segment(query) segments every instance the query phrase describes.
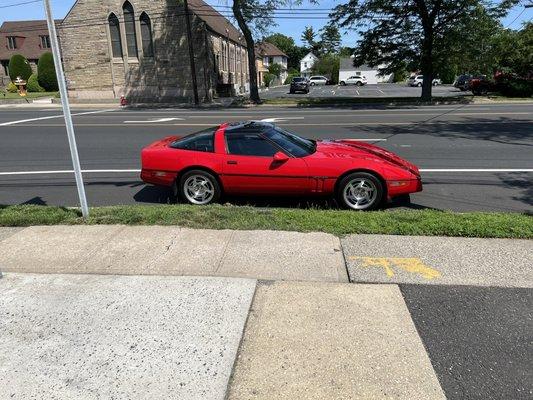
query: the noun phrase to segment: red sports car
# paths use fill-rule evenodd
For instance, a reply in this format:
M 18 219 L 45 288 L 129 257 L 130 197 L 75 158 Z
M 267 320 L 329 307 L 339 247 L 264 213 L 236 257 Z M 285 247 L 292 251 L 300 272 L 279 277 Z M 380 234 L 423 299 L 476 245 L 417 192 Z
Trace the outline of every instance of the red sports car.
M 202 205 L 216 202 L 222 194 L 285 195 L 334 195 L 343 206 L 357 210 L 375 209 L 386 199 L 423 190 L 418 168 L 394 154 L 379 147 L 358 141 L 346 139 L 334 140 L 311 140 L 300 137 L 270 123 L 250 121 L 237 123 L 226 123 L 183 137 L 173 136 L 165 138 L 150 145 L 142 150 L 142 180 L 147 183 L 172 187 L 175 195 L 192 204 Z

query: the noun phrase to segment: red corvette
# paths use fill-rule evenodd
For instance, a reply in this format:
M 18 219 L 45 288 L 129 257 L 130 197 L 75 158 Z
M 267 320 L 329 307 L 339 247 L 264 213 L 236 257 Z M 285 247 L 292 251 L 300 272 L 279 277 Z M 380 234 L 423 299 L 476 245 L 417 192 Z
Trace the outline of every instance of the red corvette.
M 183 137 L 171 136 L 151 144 L 142 150 L 142 180 L 147 183 L 172 187 L 175 195 L 192 204 L 204 205 L 217 201 L 222 194 L 315 195 L 334 195 L 344 207 L 359 210 L 375 209 L 386 199 L 423 190 L 418 168 L 394 154 L 379 147 L 358 141 L 346 139 L 334 140 L 308 140 L 286 131 L 270 123 L 249 121 L 240 123 L 227 123 Z

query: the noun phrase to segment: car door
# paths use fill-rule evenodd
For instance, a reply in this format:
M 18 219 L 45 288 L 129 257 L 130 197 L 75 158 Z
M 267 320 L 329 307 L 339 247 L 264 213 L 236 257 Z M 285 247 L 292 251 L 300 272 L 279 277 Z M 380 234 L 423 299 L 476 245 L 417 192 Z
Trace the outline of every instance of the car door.
M 275 144 L 261 136 L 260 133 L 245 129 L 225 132 L 226 158 L 223 168 L 222 180 L 224 188 L 227 193 L 242 194 L 304 194 L 310 191 L 310 181 L 307 164 L 302 159 L 288 156 L 286 160 L 280 161 L 274 160 L 274 155 L 281 150 Z

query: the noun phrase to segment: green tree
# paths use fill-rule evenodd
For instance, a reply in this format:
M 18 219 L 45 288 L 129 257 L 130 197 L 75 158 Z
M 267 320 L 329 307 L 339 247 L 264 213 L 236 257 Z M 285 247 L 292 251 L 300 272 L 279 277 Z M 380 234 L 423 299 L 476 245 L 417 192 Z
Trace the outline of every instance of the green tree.
M 338 83 L 339 72 L 340 64 L 340 59 L 338 55 L 331 53 L 322 56 L 315 62 L 312 68 L 313 74 L 318 75 L 323 75 L 329 78 L 334 84 Z
M 32 73 L 31 67 L 27 59 L 23 56 L 19 54 L 14 54 L 10 59 L 8 66 L 9 74 L 11 80 L 14 81 L 19 77 L 24 80 L 28 80 Z
M 302 42 L 306 45 L 304 46 L 307 50 L 312 52 L 316 55 L 320 54 L 322 46 L 321 42 L 316 40 L 317 35 L 312 26 L 306 26 L 302 34 L 301 38 Z
M 344 46 L 340 48 L 339 52 L 339 56 L 342 57 L 351 57 L 355 52 L 355 48 L 351 47 Z
M 56 73 L 54 64 L 53 55 L 51 52 L 47 52 L 40 56 L 38 63 L 38 81 L 41 86 L 47 91 L 58 91 L 58 85 Z
M 336 26 L 332 24 L 328 24 L 321 29 L 321 48 L 323 53 L 327 54 L 334 53 L 338 53 L 340 47 L 341 37 L 339 30 Z
M 307 52 L 305 48 L 296 45 L 294 39 L 288 36 L 284 35 L 280 33 L 276 33 L 271 35 L 264 38 L 264 41 L 274 44 L 288 56 L 288 69 L 293 68 L 298 69 L 300 64 L 300 60 L 304 57 Z
M 357 29 L 360 36 L 354 61 L 355 65 L 386 65 L 381 69 L 381 73 L 390 73 L 398 69 L 401 63 L 418 66 L 424 76 L 422 100 L 431 100 L 432 80 L 447 54 L 458 44 L 457 38 L 464 38 L 471 34 L 470 30 L 474 27 L 474 23 L 466 23 L 477 16 L 480 10 L 493 18 L 498 18 L 505 14 L 509 8 L 518 2 L 518 0 L 505 0 L 496 4 L 489 3 L 489 0 L 351 0 L 347 3 L 337 6 L 331 16 L 334 22 L 339 23 L 341 27 Z
M 256 63 L 255 58 L 255 41 L 254 36 L 266 36 L 270 28 L 276 25 L 274 14 L 275 10 L 282 7 L 294 4 L 299 4 L 302 0 L 233 0 L 232 8 L 233 14 L 244 37 L 247 49 L 250 81 L 250 100 L 255 103 L 260 103 L 260 98 L 258 88 Z

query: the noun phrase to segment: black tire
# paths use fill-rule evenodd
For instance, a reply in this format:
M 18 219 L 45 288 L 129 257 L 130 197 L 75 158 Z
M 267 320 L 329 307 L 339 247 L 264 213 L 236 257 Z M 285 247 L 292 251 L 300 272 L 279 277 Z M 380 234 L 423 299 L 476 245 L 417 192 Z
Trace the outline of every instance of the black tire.
M 289 93 L 292 94 L 294 94 L 296 92 L 292 90 L 291 89 Z
M 384 188 L 382 183 L 378 177 L 370 173 L 362 172 L 354 172 L 341 179 L 337 186 L 337 194 L 336 192 L 337 202 L 345 208 L 363 211 L 373 210 L 382 205 L 384 197 Z M 371 189 L 372 194 L 366 203 L 363 203 L 358 206 L 350 202 L 346 193 L 350 189 L 346 188 L 354 181 L 363 181 L 367 184 L 363 189 Z
M 423 84 L 419 82 L 417 85 L 417 87 L 421 87 L 422 85 Z
M 220 199 L 222 192 L 220 185 L 215 176 L 208 172 L 203 170 L 190 170 L 182 175 L 177 186 L 178 195 L 181 200 L 190 204 L 199 205 L 205 205 L 215 203 Z M 189 193 L 186 193 L 186 185 L 190 182 L 189 179 L 197 176 L 197 179 L 206 183 L 199 186 L 206 187 L 205 192 L 213 192 L 206 196 L 206 201 L 193 201 L 194 196 Z
M 346 86 L 346 83 L 343 81 L 341 81 L 340 84 L 342 86 Z
M 315 86 L 315 84 L 316 83 L 312 82 L 311 81 L 310 86 Z
M 305 92 L 305 94 L 309 94 L 309 90 L 308 88 Z
M 362 86 L 362 82 L 358 81 L 356 83 L 357 86 Z

